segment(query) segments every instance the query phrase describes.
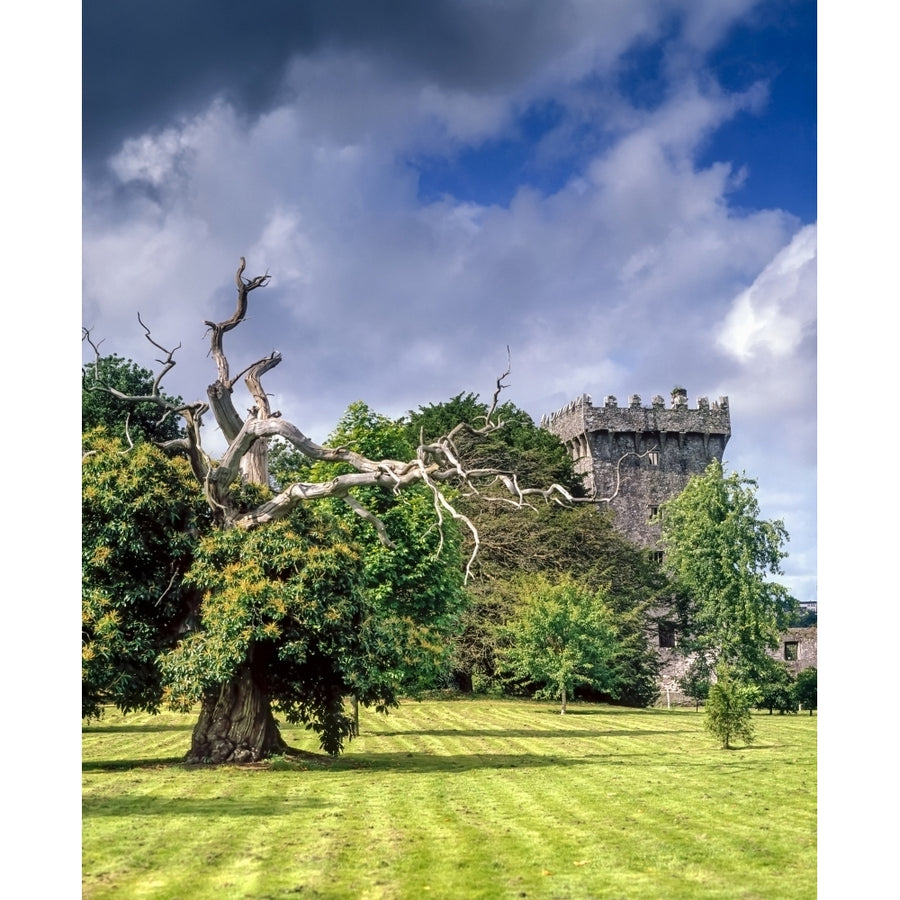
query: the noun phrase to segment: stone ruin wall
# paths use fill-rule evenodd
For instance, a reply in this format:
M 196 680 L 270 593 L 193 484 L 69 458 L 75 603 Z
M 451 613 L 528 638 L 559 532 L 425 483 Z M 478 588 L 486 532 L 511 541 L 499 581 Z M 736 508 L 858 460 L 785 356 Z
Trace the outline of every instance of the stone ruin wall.
M 779 647 L 768 654 L 771 658 L 785 663 L 793 676 L 808 668 L 817 668 L 817 627 L 790 629 L 781 635 Z M 662 664 L 660 674 L 660 696 L 656 705 L 671 706 L 694 706 L 696 702 L 682 693 L 677 681 L 686 674 L 694 656 L 685 656 L 678 653 L 677 649 L 659 647 L 658 651 Z M 797 658 L 793 660 L 787 658 L 785 646 L 789 643 L 797 643 Z

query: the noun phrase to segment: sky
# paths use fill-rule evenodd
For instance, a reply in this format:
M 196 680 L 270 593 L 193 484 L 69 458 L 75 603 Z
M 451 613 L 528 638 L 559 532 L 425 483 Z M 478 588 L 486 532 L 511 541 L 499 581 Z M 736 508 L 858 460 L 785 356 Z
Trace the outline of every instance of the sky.
M 505 397 L 539 420 L 579 396 L 650 399 L 682 384 L 690 399 L 729 397 L 733 425 L 725 466 L 757 480 L 762 517 L 782 519 L 791 538 L 781 580 L 801 602 L 817 600 L 817 9 L 812 0 L 466 0 L 257 3 L 93 0 L 82 7 L 82 319 L 105 353 L 117 353 L 152 369 L 160 353 L 147 343 L 137 313 L 161 345 L 180 348 L 164 388 L 187 399 L 201 399 L 214 376 L 203 320 L 227 320 L 234 308 L 234 273 L 243 255 L 249 276 L 270 273 L 270 285 L 253 293 L 248 321 L 225 339 L 233 372 L 277 348 L 284 360 L 264 381 L 274 407 L 316 441 L 324 441 L 349 403 L 359 400 L 390 417 L 470 391 L 489 399 L 498 375 L 511 364 Z M 210 417 L 204 439 L 212 450 L 221 439 Z

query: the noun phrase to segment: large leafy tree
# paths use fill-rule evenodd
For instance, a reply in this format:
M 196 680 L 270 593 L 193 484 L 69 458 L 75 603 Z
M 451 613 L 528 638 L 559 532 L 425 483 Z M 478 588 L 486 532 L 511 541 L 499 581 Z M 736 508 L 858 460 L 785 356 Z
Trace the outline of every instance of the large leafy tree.
M 788 536 L 782 521 L 761 519 L 755 481 L 737 473 L 725 475 L 720 461 L 712 461 L 703 475 L 692 478 L 682 493 L 662 506 L 662 536 L 666 566 L 682 590 L 682 647 L 689 652 L 705 653 L 715 664 L 721 661 L 734 669 L 738 677 L 753 681 L 768 671 L 767 650 L 777 648 L 779 635 L 789 622 L 796 604 L 785 587 L 769 579 L 780 573 Z
M 305 722 L 318 731 L 323 749 L 337 754 L 351 726 L 342 699 L 353 690 L 363 701 L 383 708 L 396 702 L 396 684 L 390 673 L 397 653 L 367 592 L 361 552 L 347 527 L 321 507 L 298 507 L 266 528 L 243 533 L 235 529 L 212 529 L 201 542 L 185 581 L 203 594 L 199 627 L 162 658 L 166 700 L 172 708 L 189 710 L 197 701 L 202 703 L 201 721 L 193 733 L 191 758 L 212 760 L 224 754 L 234 761 L 254 760 L 256 745 L 286 749 L 275 722 L 265 707 L 269 699 L 290 723 Z M 262 733 L 250 735 L 235 748 L 229 721 L 219 713 L 223 707 L 231 708 L 240 702 L 242 714 Z
M 564 715 L 576 685 L 582 684 L 616 694 L 618 683 L 612 662 L 617 639 L 612 610 L 606 604 L 605 591 L 587 592 L 569 577 L 551 581 L 542 575 L 518 580 L 514 587 L 520 598 L 512 616 L 502 629 L 508 640 L 500 652 L 501 662 L 514 677 L 540 684 L 539 695 L 558 697 L 561 704 L 560 712 Z
M 768 709 L 770 716 L 775 709 L 781 714 L 795 711 L 794 688 L 794 678 L 788 668 L 783 662 L 767 657 L 767 665 L 759 670 L 755 683 L 757 694 L 755 704 L 757 709 Z
M 237 306 L 227 321 L 206 321 L 216 376 L 203 401 L 183 402 L 162 393 L 162 380 L 176 363 L 174 353 L 155 341 L 145 326 L 147 339 L 162 353 L 161 369 L 145 392 L 137 396 L 104 381 L 102 367 L 95 366 L 88 386 L 132 407 L 150 408 L 160 421 L 179 416 L 184 426 L 179 436 L 160 441 L 161 449 L 184 457 L 208 507 L 209 529 L 197 549 L 195 564 L 171 585 L 200 594 L 195 628 L 164 658 L 163 673 L 169 686 L 166 697 L 175 705 L 202 704 L 188 759 L 198 761 L 255 760 L 283 749 L 273 710 L 318 729 L 324 749 L 337 753 L 353 727 L 337 700 L 347 690 L 379 705 L 391 702 L 390 686 L 405 677 L 404 663 L 397 665 L 397 680 L 386 677 L 397 646 L 390 623 L 381 613 L 388 607 L 386 596 L 404 596 L 397 580 L 378 599 L 374 564 L 363 561 L 363 549 L 333 510 L 301 511 L 309 503 L 334 500 L 372 528 L 385 552 L 398 550 L 397 534 L 391 534 L 391 506 L 378 505 L 417 486 L 426 491 L 434 533 L 452 543 L 449 521 L 462 522 L 478 544 L 476 525 L 453 505 L 453 489 L 477 493 L 487 483 L 508 490 L 511 503 L 521 506 L 536 495 L 571 497 L 562 486 L 519 488 L 515 478 L 490 467 L 468 472 L 456 454 L 456 440 L 487 438 L 502 425 L 495 415 L 504 375 L 498 380 L 493 402 L 480 426 L 462 422 L 430 440 L 419 440 L 412 455 L 369 455 L 351 446 L 320 446 L 271 407 L 261 379 L 282 361 L 277 351 L 240 370 L 253 402 L 248 417 L 239 416 L 232 396 L 239 376 L 232 377 L 224 337 L 245 320 L 251 293 L 269 283 L 269 275 L 245 278 L 243 258 L 236 274 Z M 269 443 L 280 437 L 305 461 L 295 479 L 270 480 Z M 208 454 L 201 440 L 202 418 L 211 410 L 229 446 L 217 460 Z M 337 467 L 321 477 L 314 467 L 319 464 Z M 403 567 L 390 561 L 383 567 L 396 575 Z M 442 603 L 430 618 L 439 619 L 447 610 Z M 97 350 L 89 331 L 84 338 Z M 413 556 L 422 548 L 409 545 Z
M 549 579 L 572 578 L 587 592 L 605 591 L 605 602 L 614 616 L 618 637 L 610 662 L 616 673 L 617 690 L 612 694 L 595 685 L 579 688 L 589 697 L 636 706 L 653 704 L 658 695 L 659 656 L 649 641 L 657 618 L 670 602 L 669 583 L 660 569 L 616 531 L 607 512 L 585 504 L 566 509 L 553 505 L 541 504 L 516 513 L 502 506 L 492 506 L 476 517 L 481 539 L 481 549 L 468 590 L 472 601 L 465 615 L 465 629 L 458 643 L 458 667 L 476 680 L 491 682 L 496 670 L 495 654 L 502 643 L 502 624 L 514 614 L 520 597 L 510 586 L 520 574 L 541 575 Z
M 114 435 L 134 443 L 145 441 L 161 442 L 177 438 L 180 433 L 180 420 L 167 409 L 148 402 L 123 403 L 125 399 L 131 397 L 145 397 L 154 391 L 156 379 L 150 371 L 131 361 L 113 354 L 99 357 L 92 363 L 82 368 L 82 432 L 86 433 L 103 425 Z M 180 405 L 181 399 L 163 394 L 164 401 L 171 406 Z
M 463 543 L 458 522 L 451 518 L 436 529 L 433 493 L 420 484 L 395 495 L 376 488 L 360 488 L 356 496 L 383 524 L 391 546 L 385 546 L 374 529 L 340 501 L 324 500 L 335 515 L 344 521 L 362 550 L 363 578 L 378 614 L 381 630 L 394 648 L 395 659 L 391 669 L 406 693 L 433 686 L 447 680 L 452 659 L 452 648 L 467 599 L 463 587 Z M 374 411 L 360 400 L 350 405 L 327 440 L 328 445 L 348 447 L 371 458 L 412 458 L 416 452 L 404 423 L 393 420 Z M 347 465 L 319 461 L 310 463 L 295 455 L 282 455 L 272 472 L 279 484 L 295 480 L 304 469 L 308 477 L 320 482 L 349 471 Z M 453 497 L 449 487 L 444 494 Z
M 542 575 L 550 579 L 571 576 L 588 592 L 606 590 L 606 601 L 615 616 L 618 638 L 611 660 L 618 686 L 615 696 L 598 688 L 582 686 L 591 696 L 640 706 L 652 703 L 658 695 L 659 656 L 647 641 L 656 614 L 667 606 L 671 590 L 666 578 L 649 558 L 617 533 L 606 510 L 580 495 L 580 480 L 574 473 L 570 455 L 555 435 L 537 426 L 527 414 L 509 402 L 499 407 L 498 414 L 505 425 L 484 438 L 463 433 L 454 447 L 468 470 L 492 466 L 516 475 L 517 486 L 558 483 L 579 500 L 572 504 L 537 502 L 524 508 L 513 508 L 506 500 L 486 501 L 485 495 L 459 498 L 457 504 L 477 526 L 480 546 L 467 588 L 470 600 L 464 615 L 464 629 L 456 643 L 456 679 L 465 689 L 499 684 L 497 654 L 503 642 L 503 627 L 515 613 L 521 596 L 513 584 L 521 574 Z M 471 392 L 409 413 L 407 426 L 410 436 L 438 434 L 456 420 L 476 425 L 484 421 L 489 407 Z
M 199 535 L 210 523 L 209 511 L 184 460 L 172 458 L 145 441 L 130 447 L 120 438 L 111 436 L 107 428 L 99 425 L 85 435 L 82 471 L 82 659 L 82 716 L 99 715 L 103 704 L 113 703 L 123 710 L 158 709 L 162 696 L 162 681 L 157 657 L 174 646 L 182 634 L 190 628 L 200 600 L 183 578 L 192 562 Z

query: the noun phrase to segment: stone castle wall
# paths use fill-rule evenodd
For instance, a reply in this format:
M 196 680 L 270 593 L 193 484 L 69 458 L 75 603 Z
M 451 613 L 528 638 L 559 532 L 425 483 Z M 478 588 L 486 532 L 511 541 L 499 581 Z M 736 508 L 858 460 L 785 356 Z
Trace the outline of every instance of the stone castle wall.
M 702 474 L 713 459 L 721 461 L 731 433 L 728 397 L 723 397 L 711 404 L 706 397 L 699 398 L 695 409 L 689 408 L 686 390 L 674 389 L 671 406 L 667 409 L 661 396 L 654 397 L 649 407 L 642 406 L 640 397 L 632 394 L 627 407 L 619 407 L 615 397 L 608 396 L 601 407 L 594 406 L 589 395 L 584 394 L 560 410 L 542 419 L 541 426 L 555 434 L 566 445 L 573 459 L 576 473 L 582 476 L 587 492 L 600 500 L 616 496 L 609 502 L 617 529 L 636 544 L 651 548 L 657 547 L 660 527 L 654 519 L 657 508 L 683 490 L 691 476 Z

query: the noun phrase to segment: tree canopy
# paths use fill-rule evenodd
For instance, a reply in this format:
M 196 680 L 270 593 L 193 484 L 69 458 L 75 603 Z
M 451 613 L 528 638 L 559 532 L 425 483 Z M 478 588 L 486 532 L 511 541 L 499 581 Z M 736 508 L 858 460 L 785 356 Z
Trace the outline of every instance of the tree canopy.
M 563 715 L 576 685 L 583 684 L 615 694 L 618 684 L 612 661 L 617 640 L 612 611 L 605 603 L 605 591 L 588 592 L 567 576 L 551 582 L 543 575 L 519 578 L 513 587 L 520 599 L 512 615 L 501 629 L 509 639 L 500 651 L 501 661 L 515 677 L 535 682 L 542 687 L 540 693 L 559 698 Z
M 466 587 L 470 602 L 463 615 L 465 628 L 455 644 L 457 682 L 466 688 L 498 688 L 502 685 L 497 654 L 509 636 L 502 633 L 505 625 L 516 613 L 522 598 L 514 583 L 522 575 L 543 576 L 551 580 L 571 576 L 587 593 L 606 590 L 606 602 L 615 616 L 618 637 L 610 662 L 616 673 L 616 694 L 583 683 L 581 689 L 596 699 L 615 700 L 632 705 L 650 705 L 658 696 L 659 656 L 647 641 L 655 616 L 669 605 L 671 591 L 667 578 L 640 549 L 629 543 L 613 526 L 609 511 L 581 496 L 581 481 L 574 473 L 570 454 L 555 435 L 538 427 L 527 413 L 510 403 L 498 406 L 498 417 L 505 425 L 484 438 L 462 435 L 455 445 L 468 470 L 489 466 L 516 473 L 518 485 L 559 483 L 579 502 L 563 505 L 539 499 L 520 509 L 503 500 L 486 501 L 484 495 L 462 495 L 454 502 L 478 528 L 479 550 Z M 411 439 L 437 434 L 452 422 L 482 423 L 489 407 L 471 393 L 458 395 L 443 403 L 430 404 L 408 414 L 407 429 Z
M 146 441 L 129 448 L 121 438 L 110 436 L 103 425 L 86 434 L 82 467 L 82 716 L 98 715 L 104 703 L 113 703 L 124 711 L 139 709 L 155 711 L 161 703 L 163 686 L 157 657 L 170 648 L 191 628 L 200 600 L 185 580 L 200 533 L 209 527 L 210 514 L 184 460 L 169 457 Z
M 665 565 L 683 592 L 682 622 L 683 646 L 688 651 L 708 653 L 714 661 L 722 661 L 748 677 L 767 668 L 767 649 L 774 649 L 796 606 L 787 589 L 768 577 L 780 574 L 788 535 L 781 520 L 762 520 L 756 495 L 757 483 L 741 474 L 724 475 L 721 462 L 712 461 L 703 475 L 693 477 L 681 494 L 661 506 L 662 543 L 665 549 Z
M 99 426 L 105 426 L 110 433 L 122 438 L 128 438 L 135 443 L 143 441 L 163 442 L 177 438 L 181 431 L 179 417 L 153 402 L 122 402 L 128 397 L 149 397 L 157 386 L 155 377 L 150 371 L 131 361 L 113 354 L 98 357 L 94 362 L 82 368 L 82 432 L 86 433 Z M 181 399 L 161 394 L 166 406 L 176 407 L 181 404 Z

